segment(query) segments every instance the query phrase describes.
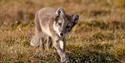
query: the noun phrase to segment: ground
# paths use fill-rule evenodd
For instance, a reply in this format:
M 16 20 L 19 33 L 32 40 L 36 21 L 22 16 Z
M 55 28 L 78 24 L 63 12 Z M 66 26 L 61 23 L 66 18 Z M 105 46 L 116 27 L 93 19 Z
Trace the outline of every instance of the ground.
M 35 12 L 41 8 L 46 7 L 52 7 L 56 8 L 59 7 L 63 7 L 66 11 L 67 13 L 72 14 L 78 14 L 80 17 L 78 24 L 71 31 L 66 38 L 67 38 L 67 43 L 66 52 L 70 59 L 71 59 L 71 63 L 125 63 L 125 0 L 56 0 L 52 1 L 48 0 L 0 0 L 0 63 L 59 63 L 59 59 L 60 59 L 56 52 L 57 51 L 53 48 L 49 50 L 44 50 L 40 48 L 31 47 L 29 44 L 30 40 L 34 33 L 34 23 L 33 21 Z

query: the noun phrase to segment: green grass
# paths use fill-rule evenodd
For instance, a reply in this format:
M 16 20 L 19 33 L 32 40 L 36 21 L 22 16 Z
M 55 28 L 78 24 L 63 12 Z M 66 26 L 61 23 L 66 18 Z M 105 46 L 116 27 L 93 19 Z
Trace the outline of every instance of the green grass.
M 71 63 L 124 63 L 125 61 L 125 17 L 124 5 L 125 3 L 121 0 L 109 0 L 111 1 L 103 0 L 76 0 L 57 0 L 53 1 L 45 0 L 30 0 L 32 1 L 24 0 L 0 0 L 0 63 L 59 63 L 60 58 L 59 57 L 55 49 L 53 48 L 48 51 L 49 50 L 43 50 L 42 48 L 38 48 L 32 47 L 29 44 L 30 40 L 34 33 L 34 25 L 33 21 L 35 12 L 40 8 L 49 6 L 52 7 L 64 7 L 67 13 L 70 13 L 79 14 L 80 18 L 78 23 L 72 30 L 66 38 L 67 38 L 67 42 L 66 53 L 69 57 L 71 59 Z M 123 3 L 121 5 L 120 1 L 121 2 Z

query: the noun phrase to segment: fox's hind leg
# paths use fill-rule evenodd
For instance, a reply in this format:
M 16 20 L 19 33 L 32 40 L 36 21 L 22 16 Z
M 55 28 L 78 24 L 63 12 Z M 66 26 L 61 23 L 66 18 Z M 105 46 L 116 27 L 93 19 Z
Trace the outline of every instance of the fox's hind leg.
M 41 45 L 44 49 L 44 33 L 42 33 L 42 32 L 39 21 L 37 12 L 35 15 L 35 21 L 34 19 L 35 27 L 35 34 L 32 38 L 30 42 L 30 45 L 35 47 L 39 47 L 40 46 L 41 48 Z
M 46 39 L 46 47 L 48 51 L 52 46 L 52 41 L 51 37 L 47 36 Z
M 36 47 L 41 47 L 42 46 L 43 47 L 44 46 L 43 41 L 43 37 L 40 35 L 34 35 L 31 40 L 30 43 L 31 46 Z

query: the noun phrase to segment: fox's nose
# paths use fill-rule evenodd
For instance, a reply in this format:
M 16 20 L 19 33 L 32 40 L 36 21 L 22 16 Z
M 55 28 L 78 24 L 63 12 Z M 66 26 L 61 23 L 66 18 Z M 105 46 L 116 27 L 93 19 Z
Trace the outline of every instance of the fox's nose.
M 63 33 L 60 33 L 60 36 L 63 36 Z

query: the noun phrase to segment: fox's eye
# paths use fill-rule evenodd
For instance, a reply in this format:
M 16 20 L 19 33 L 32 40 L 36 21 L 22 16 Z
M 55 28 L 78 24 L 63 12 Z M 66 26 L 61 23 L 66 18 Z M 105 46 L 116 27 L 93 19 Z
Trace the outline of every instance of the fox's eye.
M 66 28 L 69 28 L 71 26 L 66 26 Z
M 63 25 L 61 24 L 63 23 L 58 23 L 59 26 Z

